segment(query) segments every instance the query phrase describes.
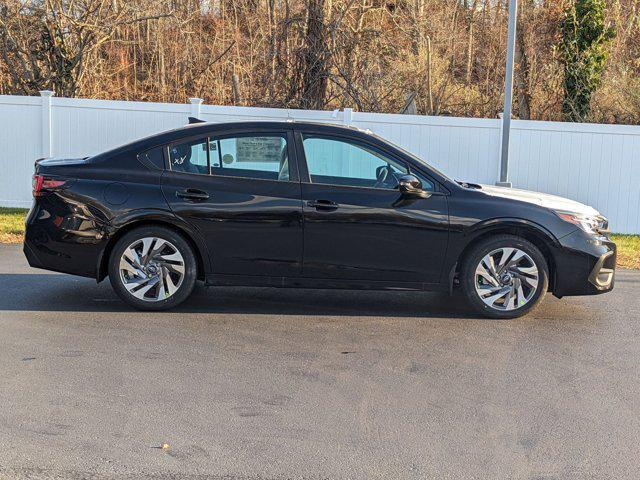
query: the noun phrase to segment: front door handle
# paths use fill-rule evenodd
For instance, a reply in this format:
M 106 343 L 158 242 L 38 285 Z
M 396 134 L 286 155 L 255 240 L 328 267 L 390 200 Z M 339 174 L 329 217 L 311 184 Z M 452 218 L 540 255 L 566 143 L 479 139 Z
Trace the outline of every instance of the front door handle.
M 210 197 L 208 193 L 204 191 L 197 189 L 193 189 L 189 188 L 182 191 L 177 191 L 176 194 L 177 197 L 186 199 L 190 200 L 199 201 L 206 200 Z
M 335 202 L 327 200 L 310 200 L 306 202 L 308 207 L 315 208 L 321 211 L 333 211 L 339 209 L 339 204 Z

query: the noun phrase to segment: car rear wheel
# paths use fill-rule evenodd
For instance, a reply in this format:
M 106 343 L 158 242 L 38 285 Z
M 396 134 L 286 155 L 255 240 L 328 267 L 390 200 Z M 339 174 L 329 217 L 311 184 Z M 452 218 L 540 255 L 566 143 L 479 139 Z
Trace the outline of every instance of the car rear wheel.
M 460 282 L 465 296 L 476 311 L 488 317 L 505 319 L 523 316 L 530 312 L 539 304 L 547 290 L 549 281 L 548 265 L 540 250 L 530 242 L 520 237 L 509 235 L 500 235 L 482 241 L 471 250 L 463 262 L 460 272 Z
M 194 253 L 188 242 L 178 233 L 168 228 L 151 226 L 133 230 L 122 237 L 113 248 L 109 261 L 109 279 L 116 293 L 125 301 L 136 308 L 144 310 L 161 310 L 173 307 L 184 301 L 191 293 L 194 287 L 197 275 L 197 267 Z

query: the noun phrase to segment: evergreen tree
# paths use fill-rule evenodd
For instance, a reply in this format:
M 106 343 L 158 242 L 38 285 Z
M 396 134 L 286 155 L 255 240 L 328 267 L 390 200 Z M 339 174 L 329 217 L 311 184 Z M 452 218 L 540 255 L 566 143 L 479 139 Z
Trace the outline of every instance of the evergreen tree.
M 565 120 L 577 122 L 585 121 L 590 111 L 591 98 L 601 83 L 607 58 L 606 43 L 615 36 L 615 30 L 605 22 L 605 0 L 576 0 L 566 9 L 562 27 L 561 57 L 564 64 L 565 77 L 564 83 L 563 115 Z

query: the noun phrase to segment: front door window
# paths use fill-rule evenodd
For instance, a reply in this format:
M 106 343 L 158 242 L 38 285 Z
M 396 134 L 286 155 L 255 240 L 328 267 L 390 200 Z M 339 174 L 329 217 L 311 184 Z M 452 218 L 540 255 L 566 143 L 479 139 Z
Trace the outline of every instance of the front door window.
M 311 136 L 303 136 L 303 144 L 310 177 L 312 183 L 359 187 L 390 189 L 397 188 L 399 176 L 407 173 L 407 167 L 392 160 L 375 150 L 366 146 L 331 138 Z
M 303 135 L 303 145 L 311 183 L 320 184 L 393 190 L 398 188 L 398 181 L 399 177 L 409 172 L 405 164 L 389 157 L 375 148 L 367 145 L 335 138 L 310 135 Z M 418 174 L 423 183 L 423 189 L 433 190 L 433 183 Z

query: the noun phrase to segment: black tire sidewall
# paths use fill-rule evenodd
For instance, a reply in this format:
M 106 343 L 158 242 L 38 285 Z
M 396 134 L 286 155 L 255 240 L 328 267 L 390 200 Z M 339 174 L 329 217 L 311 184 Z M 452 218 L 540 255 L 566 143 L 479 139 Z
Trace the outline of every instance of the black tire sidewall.
M 460 281 L 464 294 L 471 305 L 478 313 L 491 318 L 506 319 L 517 318 L 527 314 L 537 307 L 548 290 L 549 280 L 548 264 L 544 256 L 534 244 L 523 238 L 512 235 L 501 235 L 484 240 L 474 247 L 464 259 L 460 272 Z M 509 311 L 503 311 L 491 308 L 480 299 L 475 289 L 475 270 L 482 258 L 492 251 L 504 247 L 518 248 L 528 254 L 535 263 L 539 273 L 539 281 L 538 288 L 533 298 L 525 306 Z
M 188 298 L 193 290 L 197 277 L 197 264 L 193 250 L 186 239 L 181 235 L 173 230 L 163 227 L 148 226 L 137 228 L 129 232 L 119 239 L 111 252 L 108 264 L 109 279 L 113 288 L 120 298 L 135 308 L 142 310 L 165 310 L 176 306 Z M 176 247 L 184 259 L 185 265 L 185 275 L 181 285 L 173 295 L 166 299 L 155 302 L 150 302 L 139 299 L 130 294 L 124 286 L 120 277 L 119 268 L 120 259 L 125 249 L 135 241 L 145 237 L 157 237 L 168 241 Z

